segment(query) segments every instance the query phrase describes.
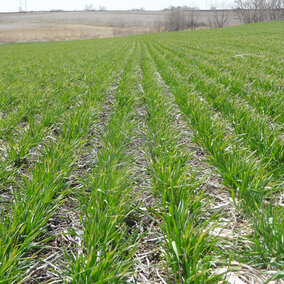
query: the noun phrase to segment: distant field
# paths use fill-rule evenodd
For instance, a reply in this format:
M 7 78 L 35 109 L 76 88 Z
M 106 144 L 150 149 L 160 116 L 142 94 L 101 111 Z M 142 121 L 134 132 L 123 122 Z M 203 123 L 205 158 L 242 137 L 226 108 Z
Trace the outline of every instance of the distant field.
M 19 42 L 46 41 L 58 41 L 78 39 L 85 39 L 109 37 L 133 34 L 146 33 L 157 31 L 157 25 L 165 20 L 166 12 L 144 11 L 94 11 L 90 12 L 40 12 L 18 13 L 0 13 L 0 43 Z M 207 26 L 212 15 L 212 11 L 199 11 L 198 22 Z M 226 11 L 228 16 L 228 20 L 225 25 L 228 26 L 237 25 L 241 23 L 233 11 Z
M 284 99 L 283 94 L 284 78 L 284 22 L 255 24 L 219 29 L 154 34 L 105 39 L 65 42 L 9 44 L 0 47 L 0 283 L 256 283 L 283 283 L 284 247 L 284 196 L 283 192 L 284 174 Z

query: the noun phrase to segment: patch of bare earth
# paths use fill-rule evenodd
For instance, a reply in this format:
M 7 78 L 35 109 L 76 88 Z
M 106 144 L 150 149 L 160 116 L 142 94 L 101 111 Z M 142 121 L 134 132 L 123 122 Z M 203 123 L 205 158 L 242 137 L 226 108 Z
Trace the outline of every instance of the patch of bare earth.
M 104 26 L 95 26 L 80 24 L 40 24 L 36 25 L 31 25 L 27 27 L 23 26 L 17 25 L 13 28 L 0 29 L 0 43 L 25 42 L 31 42 L 54 41 L 63 41 L 83 39 L 101 38 L 113 36 L 113 28 Z
M 79 40 L 99 38 L 105 38 L 123 36 L 127 35 L 148 33 L 153 31 L 153 29 L 148 27 L 125 26 L 108 26 L 72 23 L 71 24 L 67 23 L 10 23 L 8 24 L 0 24 L 0 43 L 38 42 L 62 41 Z
M 137 205 L 136 216 L 131 220 L 132 224 L 132 230 L 138 230 L 140 235 L 139 243 L 139 247 L 135 255 L 134 274 L 128 281 L 130 283 L 164 283 L 163 276 L 165 273 L 161 256 L 161 250 L 160 243 L 163 238 L 162 232 L 154 219 L 149 216 L 148 208 L 154 208 L 158 202 L 152 194 L 151 185 L 151 178 L 147 172 L 148 162 L 145 156 L 144 150 L 146 146 L 145 134 L 147 112 L 145 107 L 142 102 L 138 100 L 135 120 L 137 127 L 134 139 L 132 141 L 129 151 L 134 157 L 134 166 L 135 178 L 133 193 L 138 196 Z M 140 93 L 143 91 L 140 84 Z
M 61 41 L 121 36 L 136 34 L 158 32 L 163 31 L 166 17 L 168 12 L 166 11 L 75 11 L 71 12 L 63 11 L 53 11 L 49 12 L 36 12 L 14 13 L 0 13 L 0 43 L 24 42 L 45 41 Z M 198 21 L 201 27 L 209 26 L 212 16 L 212 11 L 198 11 Z M 241 23 L 234 11 L 226 10 L 228 20 L 225 25 L 229 26 L 236 25 Z

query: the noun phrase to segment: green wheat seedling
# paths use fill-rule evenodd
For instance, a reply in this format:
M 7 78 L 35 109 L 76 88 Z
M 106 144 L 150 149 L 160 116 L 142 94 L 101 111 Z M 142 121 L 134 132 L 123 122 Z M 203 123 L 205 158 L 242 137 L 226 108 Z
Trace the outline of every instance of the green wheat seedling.
M 41 158 L 31 170 L 29 177 L 21 176 L 22 182 L 17 183 L 20 190 L 14 190 L 14 203 L 7 207 L 7 211 L 2 211 L 4 223 L 1 223 L 1 229 L 2 237 L 0 254 L 3 258 L 1 262 L 1 281 L 17 282 L 25 278 L 33 277 L 26 274 L 27 266 L 32 264 L 36 255 L 45 242 L 39 241 L 39 237 L 46 233 L 48 221 L 62 203 L 68 191 L 67 180 L 71 175 L 74 163 L 79 158 L 76 154 L 84 144 L 95 119 L 98 117 L 97 113 L 99 109 L 97 104 L 93 101 L 96 108 L 89 104 L 87 99 L 86 102 L 82 102 L 79 109 L 69 111 L 70 122 L 64 121 L 68 128 L 62 128 L 59 132 L 59 137 L 55 142 L 51 140 L 46 144 L 41 152 Z M 7 214 L 9 214 L 13 217 L 9 219 Z
M 262 157 L 265 162 L 270 164 L 270 170 L 273 170 L 277 178 L 283 174 L 284 144 L 278 137 L 280 137 L 280 133 L 277 128 L 271 129 L 271 127 L 268 123 L 266 118 L 256 112 L 244 103 L 240 98 L 229 99 L 231 92 L 221 86 L 221 87 L 207 76 L 197 75 L 205 68 L 198 63 L 198 72 L 192 72 L 191 74 L 190 81 L 194 89 L 201 92 L 201 96 L 209 100 L 214 108 L 222 113 L 225 119 L 228 119 L 238 135 L 242 135 L 242 141 L 247 142 L 254 152 L 255 149 Z M 187 65 L 183 64 L 184 60 L 180 58 L 180 61 L 175 60 L 175 65 L 187 81 L 187 74 L 192 71 L 188 69 Z
M 271 58 L 268 59 L 260 55 L 260 60 L 256 62 L 254 56 L 248 56 L 239 61 L 240 56 L 236 56 L 229 50 L 223 50 L 222 53 L 226 52 L 226 56 L 222 55 L 222 56 L 213 49 L 211 54 L 207 47 L 205 47 L 196 49 L 182 44 L 178 44 L 178 48 L 175 48 L 176 45 L 170 48 L 168 44 L 163 44 L 162 47 L 178 56 L 179 58 L 189 60 L 190 58 L 191 68 L 193 64 L 196 70 L 203 70 L 208 78 L 218 80 L 228 91 L 231 96 L 239 96 L 250 104 L 258 109 L 258 111 L 272 117 L 273 122 L 283 123 L 283 115 L 282 113 L 284 100 L 280 92 L 284 90 L 281 86 L 281 82 L 282 80 L 278 78 L 279 71 L 272 75 L 270 70 L 266 72 L 265 67 L 269 66 L 268 62 L 271 63 Z M 227 60 L 228 55 L 233 58 L 233 64 Z M 259 66 L 255 65 L 260 62 Z
M 199 190 L 200 182 L 195 181 L 194 176 L 189 178 L 188 173 L 189 168 L 187 164 L 190 156 L 184 145 L 179 143 L 182 134 L 175 124 L 175 119 L 172 112 L 171 101 L 167 102 L 162 94 L 162 89 L 159 85 L 155 75 L 155 71 L 146 50 L 144 50 L 142 63 L 144 95 L 143 99 L 146 105 L 148 116 L 147 125 L 149 130 L 145 134 L 145 138 L 148 143 L 148 158 L 150 165 L 148 170 L 152 180 L 153 193 L 161 200 L 161 204 L 157 205 L 157 210 L 149 210 L 157 219 L 166 238 L 163 247 L 167 261 L 166 265 L 170 267 L 172 272 L 170 278 L 176 282 L 191 283 L 210 282 L 214 278 L 210 273 L 210 263 L 214 258 L 214 245 L 216 241 L 213 237 L 211 238 L 206 230 L 209 230 L 209 224 L 213 219 L 204 220 L 204 194 Z
M 230 97 L 236 95 L 241 97 L 257 108 L 260 112 L 268 115 L 272 115 L 272 120 L 277 123 L 283 123 L 283 100 L 282 91 L 283 80 L 279 79 L 279 72 L 274 72 L 273 76 L 271 70 L 265 70 L 265 67 L 278 64 L 277 60 L 269 55 L 269 59 L 263 55 L 251 56 L 245 56 L 245 59 L 241 56 L 235 55 L 236 51 L 227 49 L 219 50 L 219 49 L 206 46 L 196 47 L 185 45 L 185 41 L 171 42 L 173 38 L 162 44 L 162 47 L 182 60 L 181 67 L 190 66 L 190 72 L 186 73 L 192 77 L 201 71 L 205 72 L 205 76 L 204 80 L 212 80 L 213 78 L 222 84 L 229 92 Z M 239 67 L 238 65 L 238 58 L 243 58 Z M 226 59 L 232 56 L 233 64 Z M 189 61 L 190 65 L 183 64 L 184 60 Z M 238 81 L 240 76 L 243 81 Z M 250 58 L 253 64 L 249 62 Z M 260 62 L 259 66 L 255 65 Z M 221 51 L 222 56 L 219 55 Z M 175 58 L 175 65 L 177 63 Z
M 282 22 L 260 23 L 228 28 L 153 34 L 94 40 L 63 42 L 0 45 L 0 283 L 60 282 L 73 283 L 119 283 L 160 280 L 176 283 L 215 283 L 227 276 L 238 277 L 238 273 L 226 274 L 238 261 L 243 274 L 250 265 L 250 278 L 261 275 L 266 282 L 283 278 L 283 211 L 283 102 L 283 57 L 284 31 Z M 204 181 L 198 179 L 205 174 L 196 165 L 198 158 L 188 150 L 192 147 L 191 139 L 205 150 L 206 159 L 202 157 L 202 163 L 208 163 L 231 196 L 236 218 L 230 226 L 232 236 L 217 235 L 215 229 L 223 229 L 223 215 L 214 214 L 210 204 L 223 199 L 203 191 Z M 153 260 L 144 247 L 146 224 L 149 217 L 160 237 L 147 245 L 160 253 Z M 60 227 L 51 228 L 62 211 L 64 221 L 71 213 L 77 225 L 60 220 Z M 129 221 L 138 209 L 142 220 L 135 219 L 135 227 Z M 68 238 L 67 247 L 55 247 L 55 242 Z M 140 172 L 145 173 L 147 187 L 144 192 Z M 147 212 L 139 209 L 149 201 L 153 203 Z M 137 192 L 137 181 L 145 199 L 140 202 L 141 196 Z M 69 235 L 56 235 L 58 231 L 69 231 Z M 65 211 L 71 200 L 70 213 Z M 144 153 L 143 162 L 136 160 Z M 250 229 L 240 228 L 247 223 Z M 143 138 L 136 135 L 143 132 Z
M 138 75 L 135 71 L 135 63 L 137 59 L 136 53 L 125 68 L 115 94 L 115 103 L 103 135 L 101 139 L 102 147 L 99 151 L 97 157 L 97 161 L 92 173 L 84 182 L 87 191 L 81 194 L 80 199 L 82 204 L 84 232 L 82 237 L 83 239 L 83 254 L 67 254 L 69 261 L 69 267 L 66 272 L 67 282 L 78 283 L 78 282 L 95 283 L 120 283 L 125 281 L 130 277 L 133 264 L 133 255 L 136 251 L 137 233 L 135 232 L 129 235 L 125 221 L 128 216 L 134 209 L 134 199 L 131 194 L 133 179 L 133 174 L 131 170 L 133 159 L 130 155 L 126 155 L 126 151 L 130 144 L 134 133 L 134 123 L 133 119 L 135 107 L 135 94 L 137 91 L 137 79 Z
M 249 216 L 255 216 L 255 212 L 261 207 L 266 207 L 262 199 L 274 192 L 271 187 L 274 183 L 271 174 L 267 173 L 265 164 L 262 164 L 256 159 L 247 154 L 247 150 L 238 147 L 237 145 L 233 146 L 236 142 L 230 137 L 226 140 L 224 135 L 226 128 L 216 120 L 212 122 L 213 113 L 203 107 L 197 95 L 194 99 L 194 93 L 188 98 L 188 88 L 176 88 L 178 84 L 173 82 L 173 72 L 169 77 L 165 77 L 166 82 L 170 84 L 173 88 L 173 92 L 176 93 L 177 101 L 180 105 L 183 112 L 189 117 L 190 121 L 198 131 L 200 139 L 211 155 L 211 161 L 220 171 L 226 183 L 236 189 L 236 192 L 240 199 L 244 201 L 242 208 Z M 267 233 L 262 236 L 265 238 L 271 234 L 272 226 L 266 226 Z M 281 246 L 283 241 L 282 239 L 273 238 L 276 246 Z M 161 61 L 157 61 L 158 66 L 162 72 L 167 72 L 161 63 Z M 283 230 L 281 227 L 276 228 L 280 235 Z M 259 232 L 257 223 L 254 221 L 255 230 Z M 181 77 L 177 76 L 175 80 L 182 81 Z M 279 190 L 279 186 L 275 185 L 274 191 Z M 265 218 L 265 215 L 258 215 L 258 218 Z M 278 222 L 281 222 L 281 216 L 278 216 Z M 271 255 L 276 256 L 272 249 Z M 259 248 L 255 248 L 258 252 L 260 254 Z M 266 258 L 261 260 L 266 263 Z M 269 191 L 267 189 L 269 184 Z M 267 208 L 263 210 L 266 212 Z
M 45 145 L 41 158 L 31 170 L 29 177 L 22 177 L 23 181 L 18 184 L 19 190 L 14 191 L 14 203 L 7 209 L 13 218 L 9 218 L 9 221 L 1 224 L 2 228 L 1 232 L 7 237 L 7 243 L 3 243 L 1 255 L 6 257 L 15 253 L 14 248 L 20 248 L 22 254 L 18 257 L 24 258 L 26 262 L 32 262 L 34 257 L 27 257 L 29 252 L 36 252 L 35 248 L 39 249 L 42 245 L 35 240 L 45 232 L 48 221 L 62 203 L 64 198 L 68 191 L 68 187 L 66 182 L 71 174 L 73 166 L 77 158 L 76 153 L 81 148 L 88 133 L 87 129 L 83 132 L 79 130 L 77 124 L 73 127 L 78 129 L 72 137 L 68 141 L 64 139 L 64 128 L 62 135 L 56 142 L 50 141 L 48 145 Z M 3 269 L 0 279 L 7 280 L 11 270 L 16 273 L 13 277 L 23 276 L 25 271 L 18 264 L 19 258 L 13 260 L 8 269 L 6 261 L 1 262 Z M 86 126 L 90 128 L 91 124 L 93 109 L 89 109 L 89 114 L 85 120 Z M 6 212 L 4 216 L 4 220 L 8 217 Z M 11 240 L 14 246 L 11 248 Z M 16 277 L 13 281 L 18 281 Z
M 1 180 L 4 188 L 12 179 L 12 172 L 16 173 L 19 168 L 26 165 L 30 160 L 34 159 L 30 154 L 33 148 L 39 145 L 45 138 L 48 134 L 61 127 L 61 125 L 65 125 L 65 118 L 70 117 L 70 109 L 78 108 L 84 101 L 89 104 L 94 104 L 95 101 L 101 100 L 105 97 L 102 94 L 113 79 L 115 69 L 109 67 L 113 65 L 113 60 L 106 60 L 103 64 L 97 63 L 98 67 L 96 71 L 91 74 L 88 79 L 94 78 L 94 81 L 101 77 L 104 79 L 100 81 L 100 84 L 88 87 L 85 82 L 73 88 L 67 92 L 59 93 L 56 91 L 52 96 L 52 101 L 57 100 L 57 102 L 52 104 L 48 103 L 49 99 L 45 97 L 45 102 L 49 105 L 48 112 L 43 111 L 42 116 L 37 117 L 33 114 L 29 114 L 27 117 L 27 127 L 22 129 L 17 130 L 16 125 L 13 126 L 18 133 L 11 133 L 11 128 L 6 131 L 10 136 L 5 138 L 7 139 L 5 150 L 2 155 L 4 160 L 3 164 L 1 165 L 2 171 Z M 118 55 L 117 60 L 122 60 L 124 57 Z M 110 70 L 107 73 L 104 69 Z M 90 95 L 86 96 L 86 91 Z M 9 173 L 4 174 L 5 170 Z

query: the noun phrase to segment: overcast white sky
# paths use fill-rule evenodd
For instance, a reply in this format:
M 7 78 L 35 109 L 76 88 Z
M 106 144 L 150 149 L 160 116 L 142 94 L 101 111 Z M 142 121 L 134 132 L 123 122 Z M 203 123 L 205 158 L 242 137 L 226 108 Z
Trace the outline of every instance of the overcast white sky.
M 129 0 L 0 0 L 0 12 L 14 12 L 19 10 L 21 4 L 23 11 L 25 8 L 25 1 L 27 2 L 27 11 L 48 10 L 62 9 L 65 10 L 84 10 L 86 5 L 93 5 L 94 8 L 99 9 L 100 6 L 104 6 L 109 10 L 126 10 L 134 8 L 140 8 L 142 7 L 148 10 L 157 10 L 165 8 L 171 6 L 181 6 L 186 5 L 192 7 L 197 7 L 200 9 L 210 9 L 211 5 L 218 6 L 221 8 L 228 8 L 232 7 L 234 0 L 190 0 L 186 1 L 178 0 L 137 0 L 133 1 Z

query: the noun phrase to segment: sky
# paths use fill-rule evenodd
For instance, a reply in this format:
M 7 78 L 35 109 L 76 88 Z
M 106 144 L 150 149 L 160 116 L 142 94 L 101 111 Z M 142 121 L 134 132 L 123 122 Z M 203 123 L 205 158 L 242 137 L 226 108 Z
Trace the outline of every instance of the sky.
M 0 12 L 15 12 L 19 11 L 20 5 L 24 11 L 25 9 L 25 1 L 27 5 L 27 11 L 56 10 L 56 9 L 69 10 L 84 10 L 87 5 L 98 9 L 102 6 L 109 10 L 126 10 L 134 8 L 143 8 L 147 10 L 159 10 L 171 6 L 182 6 L 184 5 L 192 7 L 197 7 L 200 9 L 210 9 L 211 6 L 216 6 L 220 8 L 231 8 L 233 4 L 233 0 L 190 0 L 186 1 L 172 0 L 138 0 L 134 1 L 128 0 L 0 0 Z

